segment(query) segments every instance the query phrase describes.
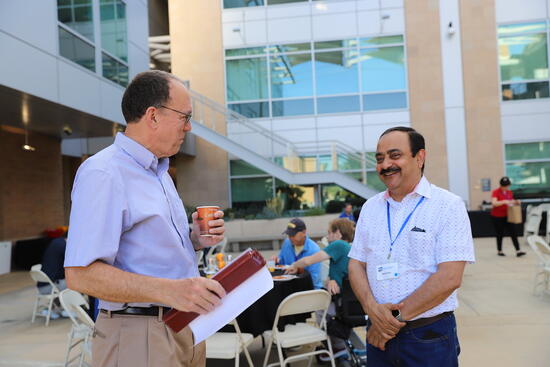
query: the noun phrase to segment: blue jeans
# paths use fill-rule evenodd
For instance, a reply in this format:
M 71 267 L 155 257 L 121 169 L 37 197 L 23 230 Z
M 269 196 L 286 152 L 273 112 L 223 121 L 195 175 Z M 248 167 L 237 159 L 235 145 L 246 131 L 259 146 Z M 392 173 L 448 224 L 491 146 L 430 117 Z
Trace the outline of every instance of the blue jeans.
M 367 359 L 368 367 L 397 367 L 454 367 L 458 366 L 458 356 L 460 352 L 460 348 L 457 333 L 455 316 L 451 314 L 431 324 L 413 329 L 403 329 L 392 339 L 387 342 L 383 351 L 367 343 Z

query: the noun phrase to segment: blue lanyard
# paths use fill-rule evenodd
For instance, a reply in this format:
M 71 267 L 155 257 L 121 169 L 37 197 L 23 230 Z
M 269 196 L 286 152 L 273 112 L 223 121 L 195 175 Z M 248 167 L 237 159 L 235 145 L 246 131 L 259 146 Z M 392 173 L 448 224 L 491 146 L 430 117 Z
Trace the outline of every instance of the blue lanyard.
M 422 203 L 425 197 L 423 196 L 422 196 L 417 203 L 414 208 L 411 212 L 407 217 L 401 227 L 396 237 L 392 241 L 391 227 L 390 210 L 390 206 L 388 201 L 387 204 L 387 219 L 388 231 L 390 239 L 390 246 L 388 255 L 387 259 L 389 260 L 391 256 L 392 249 L 394 244 L 405 227 L 410 219 L 412 215 L 420 204 Z

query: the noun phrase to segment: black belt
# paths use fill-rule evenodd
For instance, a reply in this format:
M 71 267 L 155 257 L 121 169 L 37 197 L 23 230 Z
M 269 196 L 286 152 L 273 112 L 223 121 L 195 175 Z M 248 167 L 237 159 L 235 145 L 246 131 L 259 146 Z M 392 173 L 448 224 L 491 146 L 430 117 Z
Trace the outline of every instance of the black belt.
M 453 315 L 454 311 L 449 311 L 430 317 L 426 318 L 422 318 L 411 321 L 406 321 L 406 325 L 400 330 L 409 330 L 429 325 L 446 317 L 450 315 Z M 371 327 L 372 323 L 369 318 L 367 321 L 367 327 Z
M 422 318 L 411 321 L 407 321 L 406 324 L 401 330 L 408 330 L 417 328 L 431 324 L 450 315 L 453 315 L 453 311 L 449 311 L 430 317 L 426 318 Z
M 149 307 L 128 307 L 124 309 L 112 311 L 101 309 L 100 312 L 107 314 L 109 317 L 113 314 L 131 315 L 148 316 L 158 316 L 163 314 L 170 310 L 170 308 L 161 306 L 153 306 Z

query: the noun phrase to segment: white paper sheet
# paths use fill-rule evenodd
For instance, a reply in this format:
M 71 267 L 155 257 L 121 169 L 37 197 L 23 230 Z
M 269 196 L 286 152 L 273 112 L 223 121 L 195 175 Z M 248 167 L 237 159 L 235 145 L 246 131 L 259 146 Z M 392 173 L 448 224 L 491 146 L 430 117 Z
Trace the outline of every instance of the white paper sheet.
M 273 280 L 267 268 L 264 267 L 249 278 L 224 297 L 219 305 L 212 311 L 207 314 L 201 315 L 192 321 L 189 325 L 194 335 L 195 345 L 206 339 L 232 320 L 266 293 L 273 288 Z

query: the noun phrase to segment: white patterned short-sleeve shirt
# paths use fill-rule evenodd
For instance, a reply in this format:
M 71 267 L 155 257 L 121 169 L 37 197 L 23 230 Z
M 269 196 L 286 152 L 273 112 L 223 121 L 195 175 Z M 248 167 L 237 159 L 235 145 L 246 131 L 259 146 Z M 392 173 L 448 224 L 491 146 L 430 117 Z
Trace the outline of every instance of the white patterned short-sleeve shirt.
M 430 183 L 423 177 L 415 189 L 400 202 L 393 200 L 386 191 L 371 198 L 363 205 L 356 229 L 355 237 L 349 257 L 365 263 L 368 279 L 372 293 L 378 303 L 398 303 L 406 298 L 422 285 L 436 270 L 439 263 L 453 261 L 475 262 L 475 258 L 470 223 L 464 203 L 460 197 Z M 447 311 L 454 311 L 458 305 L 456 290 L 447 299 L 435 307 L 419 315 L 414 319 L 434 316 Z M 396 279 L 377 280 L 376 267 L 391 262 L 397 262 L 399 275 Z M 391 260 L 387 259 L 390 248 L 390 238 L 388 230 L 387 205 L 389 202 L 392 239 L 396 236 L 407 217 L 411 213 L 422 196 L 424 199 L 413 213 L 403 230 L 392 246 Z

